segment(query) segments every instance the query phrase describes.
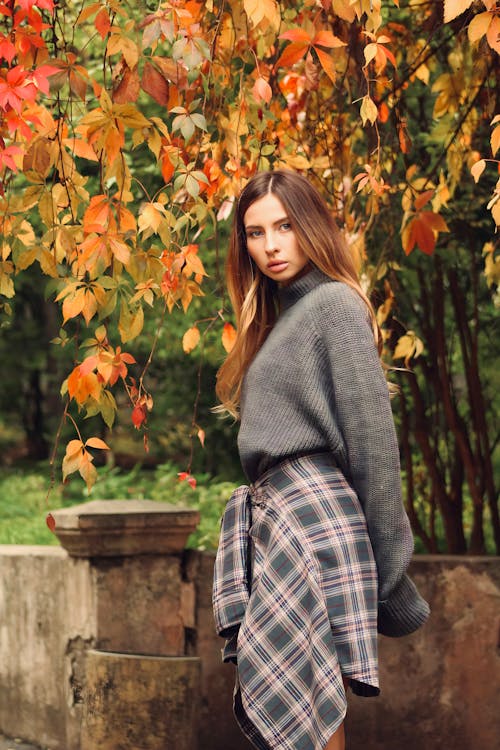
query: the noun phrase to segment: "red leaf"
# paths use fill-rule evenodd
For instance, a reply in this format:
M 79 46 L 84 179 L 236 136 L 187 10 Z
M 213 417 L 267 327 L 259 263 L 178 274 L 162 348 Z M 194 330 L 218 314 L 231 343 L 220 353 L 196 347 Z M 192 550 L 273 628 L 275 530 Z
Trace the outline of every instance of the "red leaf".
M 143 72 L 141 83 L 142 89 L 152 97 L 156 102 L 162 106 L 167 106 L 169 101 L 169 82 L 151 63 L 146 62 Z
M 197 480 L 190 473 L 186 472 L 179 472 L 178 475 L 179 481 L 187 481 L 187 482 L 193 490 L 194 489 L 196 488 Z
M 145 423 L 147 419 L 146 405 L 143 403 L 137 403 L 134 407 L 132 414 L 132 421 L 136 429 L 140 429 L 143 423 Z
M 46 522 L 47 526 L 51 532 L 55 533 L 56 524 L 55 519 L 51 513 L 48 513 L 46 517 Z

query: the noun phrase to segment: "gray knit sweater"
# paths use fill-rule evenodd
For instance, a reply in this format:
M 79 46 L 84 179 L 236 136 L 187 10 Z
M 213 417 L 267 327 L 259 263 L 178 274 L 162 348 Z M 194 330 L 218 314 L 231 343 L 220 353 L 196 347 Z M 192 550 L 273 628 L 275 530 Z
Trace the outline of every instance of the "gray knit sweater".
M 364 304 L 346 284 L 333 281 L 316 268 L 279 291 L 281 312 L 275 325 L 247 371 L 243 385 L 238 445 L 243 468 L 249 480 L 254 481 L 266 470 L 288 456 L 329 450 L 357 493 L 365 514 L 379 576 L 379 631 L 387 635 L 404 635 L 418 628 L 428 616 L 429 608 L 405 573 L 413 552 L 413 540 L 409 522 L 402 503 L 398 446 L 385 376 L 380 363 Z

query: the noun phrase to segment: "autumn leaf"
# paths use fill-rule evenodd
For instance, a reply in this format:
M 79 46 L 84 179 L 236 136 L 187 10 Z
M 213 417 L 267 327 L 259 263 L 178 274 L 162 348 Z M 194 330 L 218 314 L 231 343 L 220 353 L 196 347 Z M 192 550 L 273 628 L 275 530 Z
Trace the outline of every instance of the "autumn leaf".
M 155 68 L 151 63 L 146 62 L 143 71 L 140 86 L 147 93 L 159 104 L 166 107 L 169 103 L 169 90 L 170 86 L 169 82 L 162 73 Z
M 416 245 L 426 254 L 429 255 L 433 254 L 436 244 L 437 236 L 439 232 L 449 232 L 448 227 L 442 216 L 431 211 L 418 211 L 407 223 L 402 232 L 402 242 L 405 253 L 409 255 Z
M 281 19 L 279 6 L 276 0 L 243 0 L 243 6 L 251 25 L 256 26 L 263 24 L 267 24 L 277 30 Z
M 444 19 L 445 23 L 449 22 L 460 15 L 468 9 L 472 4 L 474 0 L 444 0 Z
M 105 442 L 98 438 L 93 437 L 87 440 L 84 445 L 81 440 L 73 440 L 68 443 L 62 465 L 63 481 L 71 474 L 78 471 L 86 483 L 89 492 L 97 479 L 97 472 L 93 464 L 94 459 L 87 449 L 87 447 L 109 450 L 109 448 Z
M 192 476 L 189 472 L 180 472 L 177 474 L 179 481 L 186 481 L 192 489 L 195 489 L 196 487 L 197 482 L 196 478 Z
M 94 23 L 96 29 L 104 41 L 111 27 L 111 23 L 108 11 L 106 7 L 101 7 L 95 18 Z
M 376 105 L 369 95 L 365 95 L 363 98 L 360 110 L 361 117 L 363 125 L 368 121 L 373 125 L 377 118 L 378 112 Z
M 236 340 L 237 334 L 235 329 L 233 325 L 229 323 L 225 323 L 223 327 L 222 339 L 222 343 L 225 350 L 228 354 L 232 349 Z
M 252 89 L 252 93 L 254 97 L 257 102 L 261 102 L 270 103 L 272 96 L 272 90 L 270 86 L 264 78 L 260 77 L 256 79 L 256 80 Z
M 93 371 L 83 375 L 79 365 L 73 370 L 67 381 L 69 397 L 74 399 L 81 407 L 91 398 L 98 402 L 101 396 L 102 385 L 97 376 Z
M 92 437 L 92 438 L 87 439 L 85 445 L 89 447 L 106 450 L 109 450 L 109 446 L 101 439 L 96 437 Z
M 399 338 L 393 355 L 394 359 L 404 359 L 405 367 L 410 367 L 410 359 L 419 357 L 422 353 L 424 348 L 423 343 L 413 331 L 409 330 L 408 332 Z
M 184 333 L 182 340 L 182 344 L 184 352 L 189 353 L 197 346 L 200 340 L 200 332 L 197 326 L 193 326 Z
M 7 71 L 6 76 L 0 75 L 0 108 L 6 111 L 11 108 L 19 114 L 21 111 L 24 100 L 35 101 L 37 94 L 37 88 L 31 79 L 28 71 L 25 71 L 21 65 L 17 65 Z
M 481 159 L 473 164 L 470 170 L 475 182 L 478 183 L 480 177 L 484 170 L 486 166 L 486 159 Z

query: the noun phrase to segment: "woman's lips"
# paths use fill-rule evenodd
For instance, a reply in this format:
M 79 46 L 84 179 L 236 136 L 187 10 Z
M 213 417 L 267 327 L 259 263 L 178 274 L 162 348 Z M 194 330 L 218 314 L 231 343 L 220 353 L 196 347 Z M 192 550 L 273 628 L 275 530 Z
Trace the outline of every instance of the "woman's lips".
M 276 262 L 269 263 L 267 267 L 271 271 L 276 273 L 282 271 L 286 269 L 288 265 L 288 261 L 274 261 Z

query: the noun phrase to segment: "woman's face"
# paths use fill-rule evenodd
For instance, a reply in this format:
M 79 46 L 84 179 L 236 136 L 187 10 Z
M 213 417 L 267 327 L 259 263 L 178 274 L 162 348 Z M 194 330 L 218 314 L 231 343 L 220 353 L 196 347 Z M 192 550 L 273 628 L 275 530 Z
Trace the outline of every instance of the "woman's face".
M 266 276 L 282 284 L 286 285 L 306 271 L 308 264 L 308 258 L 299 246 L 285 209 L 279 198 L 272 193 L 268 193 L 250 205 L 243 218 L 245 230 L 248 253 L 262 273 Z

